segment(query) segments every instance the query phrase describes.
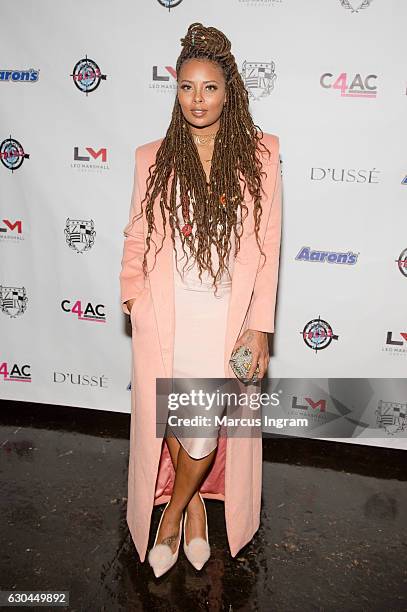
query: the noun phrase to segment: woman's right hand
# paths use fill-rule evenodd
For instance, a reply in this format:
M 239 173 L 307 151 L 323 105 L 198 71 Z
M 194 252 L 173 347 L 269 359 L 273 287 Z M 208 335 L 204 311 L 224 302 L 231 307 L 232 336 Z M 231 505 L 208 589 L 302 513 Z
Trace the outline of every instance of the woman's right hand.
M 131 309 L 135 300 L 135 298 L 130 298 L 132 299 L 127 300 L 126 304 L 129 310 L 130 313 L 131 311 Z

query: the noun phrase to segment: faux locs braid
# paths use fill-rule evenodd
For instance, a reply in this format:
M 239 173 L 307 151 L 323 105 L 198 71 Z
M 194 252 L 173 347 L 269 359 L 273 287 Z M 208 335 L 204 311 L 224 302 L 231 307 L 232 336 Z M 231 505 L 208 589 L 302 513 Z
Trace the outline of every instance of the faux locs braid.
M 231 232 L 236 238 L 236 254 L 239 250 L 244 218 L 249 214 L 244 199 L 246 187 L 253 201 L 256 240 L 261 253 L 265 257 L 259 241 L 259 231 L 261 215 L 262 165 L 259 153 L 261 148 L 271 154 L 261 141 L 263 133 L 254 123 L 250 113 L 248 95 L 236 64 L 228 38 L 215 27 L 205 27 L 200 23 L 194 23 L 189 26 L 186 36 L 181 39 L 182 49 L 176 64 L 177 76 L 184 61 L 195 58 L 216 62 L 222 69 L 225 77 L 227 100 L 220 118 L 220 124 L 215 140 L 208 188 L 205 174 L 197 149 L 185 120 L 177 96 L 175 101 L 169 128 L 157 152 L 155 162 L 150 166 L 146 186 L 146 194 L 142 201 L 145 205 L 145 217 L 148 227 L 142 271 L 147 275 L 147 256 L 151 241 L 155 244 L 157 257 L 166 235 L 167 210 L 173 244 L 175 249 L 174 231 L 179 231 L 183 252 L 188 256 L 188 252 L 196 260 L 200 278 L 204 270 L 209 271 L 215 287 L 227 266 L 231 244 Z M 194 232 L 184 236 L 179 225 L 177 211 L 177 182 L 179 186 L 180 201 L 193 202 Z M 158 250 L 152 234 L 155 227 L 154 204 L 158 199 L 164 227 L 164 237 Z M 216 244 L 219 262 L 218 270 L 214 272 L 211 255 L 211 244 Z M 237 223 L 238 206 L 242 209 L 241 224 Z M 244 188 L 242 193 L 239 175 L 244 179 Z M 173 177 L 170 185 L 171 173 Z

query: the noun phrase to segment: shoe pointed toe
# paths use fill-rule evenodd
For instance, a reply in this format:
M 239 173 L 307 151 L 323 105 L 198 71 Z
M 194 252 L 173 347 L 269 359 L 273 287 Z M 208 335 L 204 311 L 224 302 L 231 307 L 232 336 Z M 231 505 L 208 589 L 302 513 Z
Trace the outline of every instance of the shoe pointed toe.
M 210 557 L 210 547 L 207 541 L 200 537 L 196 537 L 191 540 L 187 547 L 185 551 L 187 557 L 190 562 L 196 569 L 200 570 L 208 560 Z
M 149 552 L 148 557 L 149 564 L 154 568 L 155 567 L 159 568 L 168 566 L 173 558 L 173 554 L 169 546 L 162 544 L 158 544 L 152 548 Z
M 176 551 L 173 553 L 169 545 L 160 543 L 156 544 L 159 531 L 163 516 L 166 509 L 170 502 L 167 502 L 158 525 L 153 547 L 151 549 L 148 554 L 148 561 L 153 570 L 155 577 L 157 578 L 161 576 L 165 573 L 174 565 L 177 560 L 182 534 L 182 524 L 183 518 L 182 513 L 179 525 L 178 541 Z

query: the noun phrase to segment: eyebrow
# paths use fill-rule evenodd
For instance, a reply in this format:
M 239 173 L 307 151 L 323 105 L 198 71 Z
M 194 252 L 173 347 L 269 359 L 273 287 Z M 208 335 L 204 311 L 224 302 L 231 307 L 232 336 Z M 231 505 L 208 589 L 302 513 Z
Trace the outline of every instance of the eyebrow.
M 214 80 L 210 80 L 208 81 L 204 81 L 202 82 L 206 84 L 209 83 L 217 83 L 218 85 L 218 81 Z M 182 79 L 181 82 L 187 82 L 191 83 L 194 82 L 187 79 Z

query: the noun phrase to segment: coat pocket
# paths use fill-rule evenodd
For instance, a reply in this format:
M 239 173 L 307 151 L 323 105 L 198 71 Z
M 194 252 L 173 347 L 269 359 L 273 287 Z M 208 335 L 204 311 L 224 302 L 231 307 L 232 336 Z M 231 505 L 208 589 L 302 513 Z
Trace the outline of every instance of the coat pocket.
M 142 290 L 136 296 L 130 311 L 130 320 L 133 326 L 134 322 L 134 318 L 139 309 L 141 303 L 146 295 L 150 290 L 149 286 L 144 286 Z

